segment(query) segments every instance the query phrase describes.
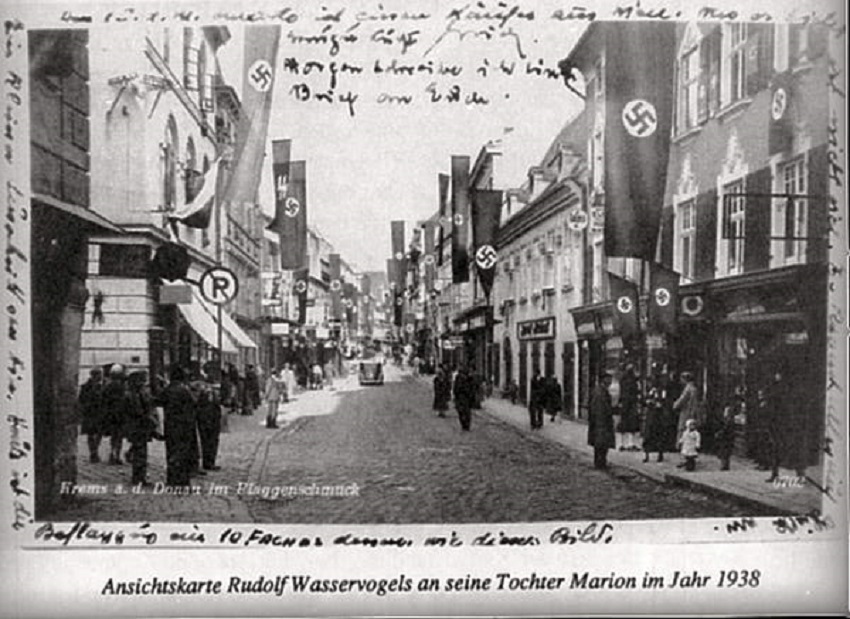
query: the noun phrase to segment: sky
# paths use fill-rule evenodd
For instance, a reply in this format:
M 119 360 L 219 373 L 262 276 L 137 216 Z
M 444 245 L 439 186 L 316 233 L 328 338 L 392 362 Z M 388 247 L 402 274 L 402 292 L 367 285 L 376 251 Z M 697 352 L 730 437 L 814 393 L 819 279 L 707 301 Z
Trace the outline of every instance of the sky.
M 383 270 L 390 252 L 390 220 L 407 220 L 407 239 L 412 225 L 437 211 L 437 174 L 450 172 L 451 155 L 468 155 L 472 163 L 486 142 L 501 138 L 504 152 L 496 180 L 497 188 L 517 187 L 524 182 L 529 166 L 538 164 L 561 127 L 581 110 L 581 101 L 566 89 L 561 80 L 526 74 L 526 65 L 554 67 L 569 51 L 584 28 L 584 23 L 545 21 L 539 13 L 534 20 L 512 17 L 501 27 L 496 20 L 446 20 L 447 4 L 421 3 L 433 17 L 421 20 L 364 20 L 366 3 L 348 2 L 338 22 L 317 22 L 314 15 L 302 15 L 296 24 L 283 26 L 268 139 L 292 139 L 292 160 L 306 160 L 308 218 L 349 262 L 361 270 Z M 225 80 L 241 92 L 244 29 L 240 26 L 231 26 L 232 39 L 218 52 Z M 415 77 L 375 72 L 375 61 L 385 67 L 394 60 L 399 64 L 461 67 L 459 76 L 420 73 Z M 341 51 L 332 57 L 329 45 L 302 43 L 297 37 L 320 34 L 325 25 L 332 27 L 328 33 L 355 33 L 358 41 L 341 45 Z M 340 69 L 334 91 L 335 103 L 312 99 L 313 92 L 327 92 L 330 85 L 329 62 L 364 68 L 358 76 Z M 269 143 L 261 187 L 261 202 L 268 213 L 274 211 Z M 488 100 L 487 105 L 445 101 L 452 86 L 460 86 L 462 96 L 475 91 Z M 311 100 L 297 100 L 293 90 L 295 84 L 307 84 Z M 367 13 L 375 17 L 392 12 L 386 2 L 382 11 L 370 2 Z M 356 94 L 353 116 L 347 103 L 339 101 L 339 95 Z M 304 67 L 310 60 L 323 64 L 326 71 L 313 70 L 305 75 Z M 512 76 L 493 68 L 504 60 L 506 69 L 515 63 Z M 428 88 L 431 83 L 443 98 L 435 103 Z M 476 36 L 488 24 L 494 25 L 490 36 Z M 387 100 L 392 96 L 413 98 L 406 104 Z M 403 53 L 400 37 L 412 42 Z M 298 62 L 299 74 L 291 71 L 292 59 Z

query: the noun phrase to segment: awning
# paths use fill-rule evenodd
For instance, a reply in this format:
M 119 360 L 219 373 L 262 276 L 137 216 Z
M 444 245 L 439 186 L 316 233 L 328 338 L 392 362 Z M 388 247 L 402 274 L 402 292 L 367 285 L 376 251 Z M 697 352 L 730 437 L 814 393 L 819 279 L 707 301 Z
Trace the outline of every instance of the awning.
M 77 205 L 64 202 L 47 195 L 36 192 L 32 194 L 32 199 L 62 211 L 80 219 L 100 229 L 115 233 L 123 234 L 127 231 L 93 210 Z
M 238 346 L 245 348 L 257 348 L 257 345 L 233 319 L 229 315 L 226 311 L 222 311 L 222 321 L 225 331 L 231 336 Z
M 212 347 L 218 348 L 218 332 L 217 323 L 210 312 L 205 306 L 204 302 L 193 287 L 192 302 L 187 304 L 177 304 L 179 310 L 194 331 Z M 237 353 L 238 351 L 230 337 L 225 334 L 222 338 L 222 352 L 227 353 Z

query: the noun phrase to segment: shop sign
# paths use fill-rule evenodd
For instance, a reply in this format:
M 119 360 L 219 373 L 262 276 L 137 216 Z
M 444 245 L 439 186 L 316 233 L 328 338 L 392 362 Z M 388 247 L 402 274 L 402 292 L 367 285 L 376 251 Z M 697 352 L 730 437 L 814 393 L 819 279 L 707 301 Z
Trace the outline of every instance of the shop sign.
M 161 305 L 182 304 L 190 304 L 192 301 L 192 291 L 190 285 L 180 284 L 164 284 L 160 287 L 159 302 Z
M 807 331 L 803 331 L 799 332 L 785 333 L 784 339 L 785 343 L 789 345 L 799 345 L 808 343 L 809 339 Z
M 469 320 L 468 327 L 470 329 L 484 327 L 486 323 L 485 320 L 485 316 L 477 316 Z
M 592 230 L 603 230 L 605 222 L 605 211 L 604 206 L 593 206 L 591 209 L 591 214 Z
M 518 339 L 523 340 L 550 339 L 555 337 L 555 317 L 548 317 L 539 319 L 526 321 L 518 323 L 517 327 L 518 333 Z
M 317 327 L 315 331 L 315 337 L 318 339 L 327 339 L 329 336 L 329 330 L 324 327 Z
M 290 331 L 290 325 L 287 323 L 271 323 L 271 335 L 288 335 Z

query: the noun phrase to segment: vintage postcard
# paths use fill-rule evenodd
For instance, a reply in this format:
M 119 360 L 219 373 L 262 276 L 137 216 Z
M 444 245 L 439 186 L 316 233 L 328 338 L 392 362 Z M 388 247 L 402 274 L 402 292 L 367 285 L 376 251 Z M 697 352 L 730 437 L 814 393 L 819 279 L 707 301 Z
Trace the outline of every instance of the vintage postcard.
M 2 9 L 3 361 L 2 545 L 9 570 L 0 590 L 8 616 L 172 616 L 744 614 L 847 612 L 847 391 L 846 26 L 844 8 L 834 0 L 732 3 L 507 1 L 137 2 L 5 3 Z

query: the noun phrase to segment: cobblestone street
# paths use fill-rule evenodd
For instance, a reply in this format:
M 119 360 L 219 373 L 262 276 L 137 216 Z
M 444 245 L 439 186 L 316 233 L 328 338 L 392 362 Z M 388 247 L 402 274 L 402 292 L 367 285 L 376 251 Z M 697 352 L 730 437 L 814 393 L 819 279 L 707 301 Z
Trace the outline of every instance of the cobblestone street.
M 78 494 L 56 520 L 308 523 L 375 523 L 506 522 L 560 520 L 686 518 L 743 515 L 745 509 L 718 498 L 683 489 L 671 488 L 617 468 L 607 472 L 597 471 L 563 447 L 539 436 L 532 436 L 487 415 L 475 413 L 471 433 L 462 432 L 454 414 L 439 419 L 431 408 L 430 384 L 390 369 L 384 387 L 360 387 L 354 378 L 338 382 L 337 389 L 302 393 L 280 414 L 281 429 L 265 430 L 260 410 L 252 417 L 229 416 L 229 431 L 222 435 L 220 463 L 223 469 L 193 480 L 200 494 L 187 496 L 158 492 L 156 486 L 139 495 L 128 491 L 129 467 L 88 463 L 83 436 L 79 444 L 79 485 L 81 490 L 106 489 L 104 494 Z M 343 486 L 351 489 L 348 496 L 315 496 L 301 493 L 260 496 L 257 491 L 282 487 L 318 487 Z M 149 480 L 155 484 L 165 479 L 163 443 L 151 443 Z M 128 494 L 115 493 L 116 484 L 123 484 Z

